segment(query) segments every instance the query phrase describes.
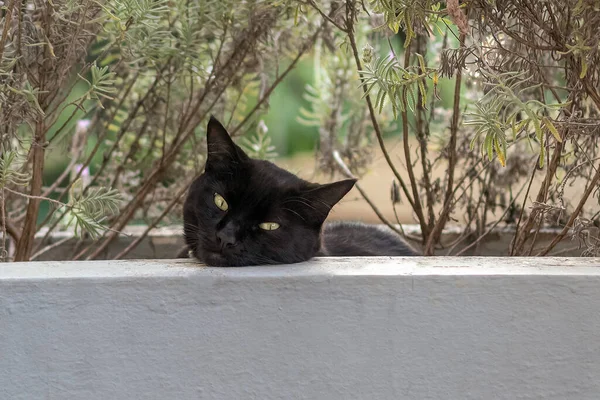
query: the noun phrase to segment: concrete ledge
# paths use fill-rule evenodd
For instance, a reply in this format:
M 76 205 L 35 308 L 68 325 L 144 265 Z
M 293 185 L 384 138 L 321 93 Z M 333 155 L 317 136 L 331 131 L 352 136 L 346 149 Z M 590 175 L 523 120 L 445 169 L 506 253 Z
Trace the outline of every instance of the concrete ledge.
M 87 399 L 428 399 L 597 399 L 600 392 L 600 259 L 564 258 L 325 258 L 291 266 L 241 268 L 208 268 L 183 260 L 16 263 L 0 265 L 0 399 Z

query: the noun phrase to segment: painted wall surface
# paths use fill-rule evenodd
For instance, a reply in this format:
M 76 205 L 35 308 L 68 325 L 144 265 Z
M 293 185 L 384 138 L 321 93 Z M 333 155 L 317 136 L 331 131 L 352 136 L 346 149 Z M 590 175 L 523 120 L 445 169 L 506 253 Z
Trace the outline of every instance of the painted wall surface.
M 292 266 L 244 268 L 205 268 L 186 261 L 124 261 L 17 263 L 0 265 L 0 400 L 215 399 L 441 399 L 445 400 L 490 399 L 600 399 L 600 259 L 462 258 L 330 258 Z

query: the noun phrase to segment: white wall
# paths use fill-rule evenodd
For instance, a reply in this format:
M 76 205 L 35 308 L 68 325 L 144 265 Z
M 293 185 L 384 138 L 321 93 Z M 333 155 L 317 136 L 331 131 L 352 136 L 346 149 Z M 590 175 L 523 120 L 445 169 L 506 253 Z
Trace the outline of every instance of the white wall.
M 444 399 L 599 399 L 600 389 L 600 259 L 384 258 L 380 259 L 322 259 L 296 266 L 220 269 L 200 267 L 186 261 L 55 262 L 0 265 L 0 400 L 206 399 Z

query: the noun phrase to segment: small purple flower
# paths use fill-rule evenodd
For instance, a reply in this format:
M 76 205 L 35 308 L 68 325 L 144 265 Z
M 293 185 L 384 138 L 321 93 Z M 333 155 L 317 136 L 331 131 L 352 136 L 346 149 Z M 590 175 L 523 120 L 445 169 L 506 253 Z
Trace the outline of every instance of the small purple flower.
M 86 133 L 91 124 L 91 120 L 88 119 L 78 120 L 76 127 L 76 133 Z
M 83 169 L 83 164 L 75 164 L 73 174 L 74 176 L 80 172 L 81 171 L 82 171 L 80 177 L 82 181 L 83 185 L 83 187 L 85 187 L 89 185 L 91 181 L 91 176 L 89 168 L 89 166 L 84 167 Z

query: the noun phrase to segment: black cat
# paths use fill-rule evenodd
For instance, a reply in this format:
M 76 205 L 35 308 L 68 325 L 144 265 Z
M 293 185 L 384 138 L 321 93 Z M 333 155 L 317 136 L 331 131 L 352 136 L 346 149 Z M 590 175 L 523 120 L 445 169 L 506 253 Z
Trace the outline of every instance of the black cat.
M 318 255 L 331 256 L 404 256 L 417 254 L 409 245 L 392 232 L 381 229 L 377 226 L 343 222 L 323 224 L 331 209 L 355 184 L 355 180 L 350 179 L 323 185 L 307 182 L 267 161 L 249 158 L 232 140 L 226 130 L 215 118 L 211 117 L 207 130 L 207 143 L 208 153 L 204 173 L 193 182 L 184 205 L 184 233 L 186 245 L 185 254 L 189 253 L 206 264 L 214 266 L 244 266 L 266 264 L 283 264 L 301 262 Z

